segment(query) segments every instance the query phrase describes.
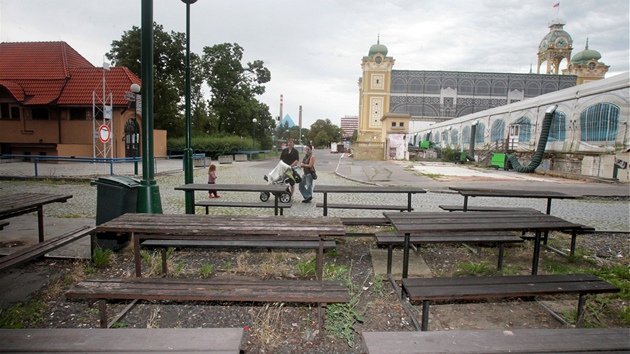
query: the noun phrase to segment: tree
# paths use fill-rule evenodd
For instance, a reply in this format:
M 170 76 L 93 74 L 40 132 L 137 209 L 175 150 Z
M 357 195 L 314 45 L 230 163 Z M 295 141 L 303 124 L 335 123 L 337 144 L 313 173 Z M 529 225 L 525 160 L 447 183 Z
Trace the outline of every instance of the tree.
M 225 43 L 208 47 L 204 47 L 201 62 L 201 68 L 204 79 L 210 88 L 212 98 L 210 102 L 210 108 L 213 114 L 213 127 L 216 131 L 239 135 L 250 135 L 253 131 L 253 118 L 258 120 L 257 125 L 270 126 L 274 123 L 266 105 L 264 106 L 254 97 L 265 92 L 264 83 L 270 82 L 271 76 L 270 71 L 264 67 L 262 60 L 256 60 L 244 66 L 241 63 L 243 56 L 243 48 L 236 43 Z M 262 113 L 265 106 L 267 111 Z
M 154 117 L 155 128 L 168 130 L 169 134 L 173 136 L 183 136 L 185 131 L 184 111 L 185 81 L 185 33 L 171 31 L 170 34 L 165 32 L 162 25 L 154 23 Z M 142 79 L 141 74 L 141 29 L 134 25 L 131 30 L 124 32 L 120 40 L 112 41 L 110 52 L 105 55 L 111 60 L 115 59 L 118 65 L 125 66 Z M 207 111 L 202 104 L 201 80 L 198 70 L 195 70 L 200 60 L 198 55 L 191 53 L 191 100 L 192 110 L 197 116 L 197 120 L 208 116 Z M 206 124 L 200 122 L 199 125 L 205 126 Z
M 337 142 L 341 141 L 343 134 L 343 130 L 339 127 L 335 125 L 328 119 L 324 120 L 320 119 L 311 125 L 309 135 L 309 139 L 313 141 L 314 145 L 319 147 L 329 145 L 330 142 Z M 323 141 L 324 137 L 328 139 L 327 141 Z M 324 134 L 319 134 L 323 132 Z

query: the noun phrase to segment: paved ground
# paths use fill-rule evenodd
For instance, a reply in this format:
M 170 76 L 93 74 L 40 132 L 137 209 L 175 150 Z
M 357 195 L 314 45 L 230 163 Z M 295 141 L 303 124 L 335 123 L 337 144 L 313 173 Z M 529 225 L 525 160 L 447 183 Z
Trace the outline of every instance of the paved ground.
M 429 193 L 414 195 L 412 204 L 416 211 L 440 211 L 439 204 L 462 204 L 464 198 L 447 189 L 451 186 L 466 186 L 550 190 L 577 195 L 608 197 L 604 199 L 557 200 L 553 202 L 552 214 L 605 231 L 630 231 L 630 185 L 597 183 L 545 177 L 540 175 L 526 175 L 510 172 L 479 169 L 447 163 L 430 163 L 356 161 L 340 154 L 331 154 L 324 150 L 316 150 L 318 184 L 354 185 L 361 183 L 380 185 L 409 185 L 424 187 Z M 74 195 L 68 202 L 44 206 L 46 238 L 52 238 L 83 225 L 94 225 L 97 211 L 97 187 L 90 185 L 90 181 L 111 174 L 134 176 L 134 167 L 132 163 L 109 165 L 87 164 L 37 164 L 38 178 L 34 178 L 35 170 L 33 163 L 14 162 L 0 164 L 0 196 L 23 192 L 36 192 Z M 155 178 L 158 184 L 164 213 L 185 213 L 183 193 L 173 189 L 183 183 L 182 160 L 157 160 L 155 167 Z M 37 242 L 37 225 L 35 213 L 7 220 L 11 223 L 0 232 L 0 254 L 7 254 Z M 264 184 L 263 176 L 274 168 L 278 160 L 239 162 L 218 166 L 218 183 L 241 183 Z M 9 284 L 20 279 L 29 279 L 23 287 L 16 288 L 0 287 L 0 304 L 3 308 L 24 299 L 33 291 L 46 284 L 51 273 L 27 274 L 19 267 L 0 274 L 0 283 Z M 547 202 L 541 200 L 492 198 L 472 198 L 470 205 L 496 205 L 530 207 L 544 211 Z M 312 203 L 301 203 L 302 198 L 296 189 L 292 208 L 285 211 L 285 215 L 316 216 L 322 215 L 322 210 L 314 206 L 323 198 L 316 194 Z M 57 257 L 89 257 L 88 238 L 50 254 Z M 373 204 L 382 202 L 379 195 L 329 195 L 329 202 Z M 215 208 L 213 212 L 227 214 L 273 215 L 271 209 Z M 330 211 L 331 216 L 361 217 L 382 216 L 380 211 L 335 209 Z M 257 193 L 222 193 L 223 200 L 246 201 L 257 201 L 259 197 Z M 207 183 L 207 168 L 195 168 L 194 183 Z M 386 203 L 406 205 L 406 196 L 388 195 Z M 373 253 L 375 272 L 384 266 L 385 256 Z M 419 269 L 409 269 L 414 274 L 424 272 L 423 262 L 413 262 Z M 200 192 L 196 198 L 206 198 Z M 609 197 L 624 197 L 617 200 Z

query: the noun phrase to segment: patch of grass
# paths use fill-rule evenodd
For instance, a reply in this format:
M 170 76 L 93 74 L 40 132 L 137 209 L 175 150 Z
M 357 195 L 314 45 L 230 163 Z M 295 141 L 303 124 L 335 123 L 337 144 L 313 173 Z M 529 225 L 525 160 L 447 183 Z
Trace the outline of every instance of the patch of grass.
M 162 268 L 162 258 L 160 252 L 154 251 L 141 250 L 140 254 L 143 261 L 147 264 L 148 268 L 148 272 L 147 276 L 156 275 L 161 274 Z M 172 269 L 173 257 L 174 248 L 168 248 L 166 254 L 167 269 Z
M 23 328 L 27 325 L 35 325 L 40 324 L 44 321 L 43 314 L 46 307 L 45 303 L 39 299 L 34 299 L 26 302 L 20 303 L 7 310 L 0 310 L 0 328 L 7 329 L 18 329 Z
M 349 270 L 347 266 L 341 265 L 325 265 L 323 271 L 324 275 L 324 279 L 335 280 L 347 280 L 349 277 Z M 349 281 L 351 282 L 351 278 Z
M 424 173 L 418 173 L 420 174 L 415 174 L 421 176 L 428 177 L 434 180 L 437 180 L 445 175 L 442 174 L 438 174 Z
M 375 276 L 371 284 L 370 288 L 372 292 L 376 295 L 380 297 L 385 297 L 388 293 L 388 291 L 385 286 L 386 279 L 384 277 L 380 276 Z
M 113 253 L 111 249 L 103 249 L 99 247 L 96 247 L 93 254 L 92 259 L 94 266 L 98 268 L 102 268 L 108 266 L 111 262 Z
M 297 261 L 296 266 L 298 271 L 298 275 L 301 277 L 307 277 L 314 276 L 316 273 L 316 258 L 311 258 L 305 261 Z
M 224 261 L 221 267 L 221 269 L 227 272 L 229 272 L 234 266 L 233 262 L 229 261 Z
M 261 343 L 262 347 L 258 348 L 263 352 L 269 350 L 269 352 L 273 352 L 272 348 L 276 348 L 281 345 L 282 333 L 282 312 L 284 307 L 284 303 L 274 303 L 272 304 L 266 303 L 258 313 L 253 321 L 251 329 L 251 336 Z
M 175 267 L 174 272 L 174 276 L 180 276 L 183 272 L 186 266 L 187 265 L 183 262 L 178 262 Z
M 127 328 L 128 326 L 129 325 L 124 322 L 115 322 L 112 326 L 112 328 Z
M 201 267 L 201 272 L 204 278 L 206 278 L 214 271 L 214 267 L 216 267 L 212 264 L 203 264 Z
M 336 337 L 346 340 L 349 347 L 353 347 L 354 343 L 354 335 L 356 330 L 355 323 L 364 321 L 362 314 L 356 309 L 359 299 L 354 297 L 349 303 L 339 303 L 329 304 L 326 308 L 326 318 L 325 329 Z
M 474 263 L 472 262 L 462 262 L 457 264 L 457 268 L 454 273 L 454 275 L 459 276 L 489 276 L 498 274 L 496 267 L 487 262 Z

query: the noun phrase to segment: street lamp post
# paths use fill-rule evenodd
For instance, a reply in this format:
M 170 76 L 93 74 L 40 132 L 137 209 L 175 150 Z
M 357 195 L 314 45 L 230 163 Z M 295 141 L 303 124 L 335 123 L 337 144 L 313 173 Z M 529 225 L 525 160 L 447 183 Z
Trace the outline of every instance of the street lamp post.
M 134 96 L 134 119 L 133 117 L 134 125 L 134 130 L 133 135 L 131 141 L 133 146 L 134 170 L 134 174 L 138 176 L 138 163 L 136 159 L 138 156 L 138 130 L 137 117 L 138 99 L 138 95 L 141 91 L 140 85 L 134 83 L 130 87 L 131 92 L 133 92 Z
M 153 0 L 142 0 L 141 5 L 142 14 L 141 23 L 141 60 L 142 96 L 144 100 L 142 110 L 142 116 L 143 120 L 142 129 L 143 133 L 142 146 L 142 180 L 138 190 L 137 209 L 139 213 L 162 214 L 162 208 L 159 187 L 154 179 L 153 116 L 153 80 L 154 76 L 153 69 Z
M 186 131 L 186 147 L 184 153 L 184 168 L 185 184 L 193 184 L 192 148 L 191 145 L 191 80 L 190 57 L 190 5 L 195 3 L 198 0 L 182 0 L 182 2 L 186 4 L 186 68 L 185 99 Z M 185 191 L 185 208 L 186 214 L 194 214 L 194 207 L 193 202 L 194 198 L 193 191 Z
M 255 118 L 252 119 L 253 125 L 253 140 L 252 151 L 255 150 L 255 134 L 257 119 Z

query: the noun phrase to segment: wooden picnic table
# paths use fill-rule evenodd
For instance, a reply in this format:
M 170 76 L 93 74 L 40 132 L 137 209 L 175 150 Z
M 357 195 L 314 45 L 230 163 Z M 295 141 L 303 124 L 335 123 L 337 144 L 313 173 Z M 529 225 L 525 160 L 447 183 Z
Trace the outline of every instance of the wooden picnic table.
M 577 231 L 584 227 L 580 224 L 576 224 L 548 214 L 528 212 L 470 212 L 462 213 L 428 212 L 393 213 L 387 212 L 383 214 L 389 220 L 399 233 L 405 233 L 402 278 L 407 278 L 408 272 L 410 234 L 420 234 L 446 232 L 489 231 L 534 231 L 536 235 L 532 265 L 532 275 L 537 275 L 540 251 L 541 232 L 556 230 L 571 230 L 574 236 Z
M 467 211 L 468 207 L 468 197 L 491 197 L 514 198 L 524 198 L 547 199 L 546 214 L 551 214 L 551 205 L 552 199 L 576 199 L 580 197 L 559 192 L 539 190 L 523 190 L 513 189 L 507 190 L 495 189 L 477 188 L 455 187 L 449 187 L 449 189 L 456 191 L 464 197 L 463 211 Z
M 0 196 L 0 220 L 11 218 L 25 214 L 37 212 L 38 222 L 38 228 L 39 242 L 44 242 L 44 237 L 43 205 L 59 202 L 65 202 L 73 196 L 71 195 L 42 194 L 38 193 L 19 193 L 4 196 Z
M 244 192 L 267 192 L 275 196 L 274 203 L 275 215 L 277 216 L 279 213 L 278 195 L 281 193 L 286 191 L 286 185 L 270 184 L 193 184 L 186 184 L 173 188 L 176 190 L 180 190 L 186 192 L 192 191 L 192 202 L 195 206 L 194 195 L 194 191 L 208 191 L 212 190 L 219 191 Z M 194 208 L 193 213 L 194 215 Z
M 361 193 L 384 194 L 407 194 L 407 211 L 412 211 L 412 203 L 411 198 L 413 194 L 420 193 L 427 193 L 425 189 L 419 187 L 397 186 L 354 186 L 332 185 L 315 185 L 314 188 L 313 193 L 323 193 L 323 216 L 328 216 L 328 193 Z M 387 207 L 387 205 L 378 205 L 373 209 L 378 209 L 378 207 Z M 354 205 L 358 208 L 362 208 L 364 205 Z M 349 208 L 353 208 L 353 205 L 345 205 Z
M 141 276 L 140 242 L 145 239 L 210 240 L 219 240 L 226 239 L 233 240 L 254 241 L 266 238 L 271 238 L 277 241 L 290 240 L 311 241 L 316 240 L 320 243 L 317 260 L 318 266 L 318 275 L 321 279 L 323 264 L 323 249 L 325 238 L 329 236 L 345 236 L 345 230 L 339 218 L 322 217 L 316 218 L 310 217 L 306 218 L 277 216 L 243 216 L 215 215 L 211 217 L 204 215 L 182 214 L 142 214 L 128 213 L 97 226 L 96 232 L 131 233 L 133 238 L 136 275 Z

